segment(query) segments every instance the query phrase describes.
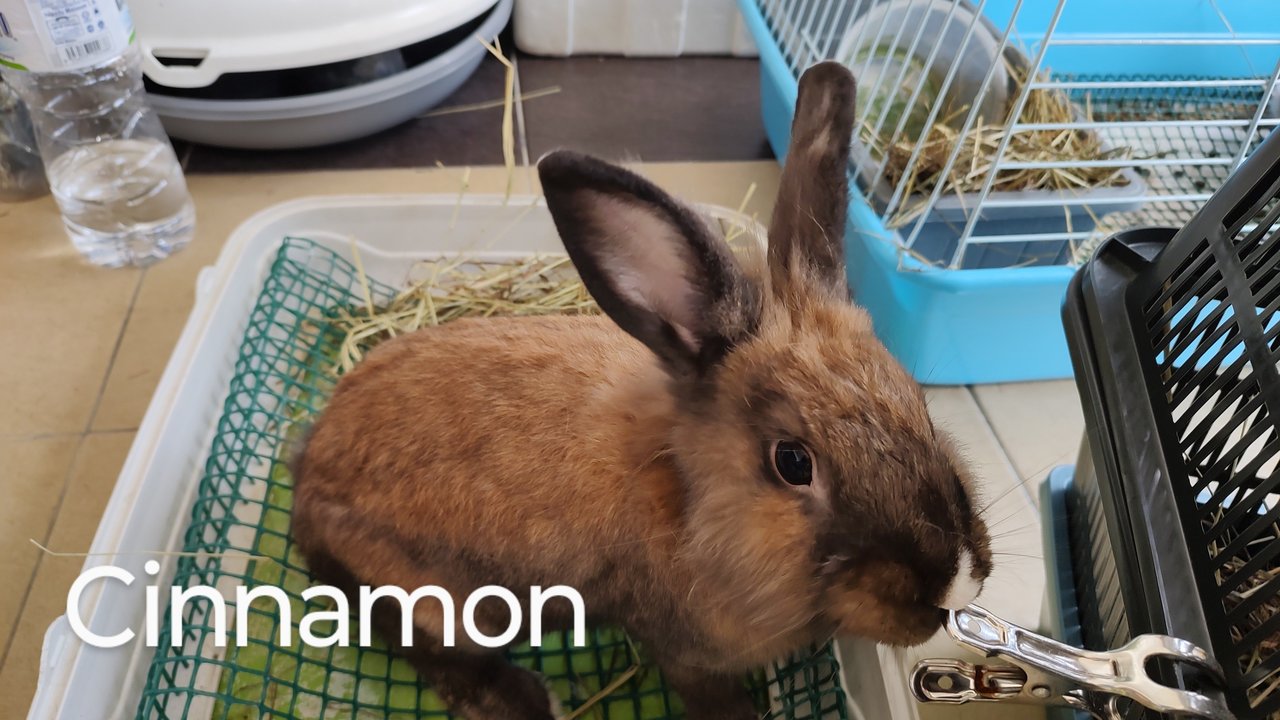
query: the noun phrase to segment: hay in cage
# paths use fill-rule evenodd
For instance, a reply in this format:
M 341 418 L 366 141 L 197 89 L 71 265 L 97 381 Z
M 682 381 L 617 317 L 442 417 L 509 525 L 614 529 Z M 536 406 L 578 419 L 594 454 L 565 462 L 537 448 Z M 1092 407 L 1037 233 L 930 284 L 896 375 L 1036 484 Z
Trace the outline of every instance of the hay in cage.
M 1260 553 L 1265 553 L 1268 546 L 1280 541 L 1280 523 L 1272 523 L 1254 534 L 1254 539 L 1235 555 L 1220 563 L 1214 577 L 1217 586 L 1232 588 L 1224 595 L 1223 610 L 1232 615 L 1245 604 L 1251 604 L 1250 608 L 1231 623 L 1229 629 L 1231 641 L 1239 645 L 1245 643 L 1247 637 L 1280 617 L 1280 594 L 1276 594 L 1274 584 L 1280 576 L 1280 560 L 1274 559 L 1255 569 L 1241 580 L 1239 576 Z M 1280 650 L 1280 631 L 1253 644 L 1249 651 L 1236 659 L 1241 675 L 1248 675 L 1271 660 Z M 1257 707 L 1280 692 L 1280 670 L 1272 670 L 1248 687 L 1247 696 L 1251 706 Z M 1210 556 L 1217 560 L 1229 546 L 1238 539 L 1256 514 L 1249 513 L 1239 528 L 1233 527 L 1208 548 Z M 1226 519 L 1226 507 L 1215 510 L 1202 524 L 1206 531 L 1211 531 Z M 1280 712 L 1270 716 L 1273 720 L 1280 718 Z
M 1247 635 L 1280 617 L 1280 595 L 1274 595 L 1273 584 L 1280 576 L 1280 563 L 1273 562 L 1252 573 L 1226 596 L 1224 607 L 1230 613 L 1259 594 L 1271 592 L 1271 596 L 1260 602 L 1230 627 L 1231 640 L 1236 643 L 1242 643 Z M 1280 633 L 1274 633 L 1256 644 L 1250 653 L 1238 659 L 1240 672 L 1246 675 L 1270 660 L 1280 651 Z M 1253 684 L 1247 691 L 1250 704 L 1256 707 L 1280 692 L 1280 670 L 1274 670 Z M 1225 563 L 1217 573 L 1216 580 L 1221 585 L 1243 570 L 1249 561 L 1248 557 L 1236 556 Z M 1266 536 L 1266 541 L 1273 542 L 1280 538 L 1280 524 L 1273 524 Z M 1276 713 L 1272 718 L 1280 718 L 1280 713 Z
M 1000 145 L 1008 141 L 1000 163 L 1047 163 L 1104 161 L 1136 157 L 1133 148 L 1126 145 L 1109 146 L 1097 132 L 1080 129 L 1060 129 L 1010 131 L 1017 105 L 1010 101 L 1006 116 L 996 124 L 980 117 L 966 133 L 952 126 L 957 117 L 941 117 L 918 137 L 887 137 L 868 122 L 860 127 L 859 140 L 868 147 L 874 162 L 884 164 L 883 179 L 893 187 L 902 187 L 901 196 L 909 199 L 899 204 L 885 220 L 891 229 L 906 226 L 926 213 L 930 205 L 928 197 L 941 184 L 941 194 L 981 193 L 990 173 L 995 170 L 992 192 L 1011 192 L 1035 190 L 1080 191 L 1129 185 L 1121 167 L 1055 166 L 1010 169 L 993 168 Z M 1080 109 L 1062 89 L 1038 87 L 1027 89 L 1028 69 L 1005 59 L 1005 65 L 1015 86 L 1010 97 L 1028 96 L 1017 121 L 1023 124 L 1064 124 L 1093 121 L 1092 110 L 1087 102 Z M 949 173 L 942 177 L 952 154 L 956 156 Z M 961 117 L 971 109 L 967 105 L 956 112 Z M 1043 72 L 1040 79 L 1047 80 L 1050 76 Z
M 1228 609 L 1245 602 L 1280 577 L 1280 565 L 1255 572 L 1243 585 L 1229 596 L 1227 602 Z M 1238 642 L 1243 641 L 1244 631 L 1261 627 L 1280 615 L 1280 597 L 1271 597 L 1247 614 L 1246 628 L 1232 627 L 1232 640 Z M 1241 659 L 1241 672 L 1248 673 L 1269 660 L 1280 650 L 1280 634 L 1275 634 L 1258 644 L 1251 655 Z M 1256 706 L 1267 700 L 1280 691 L 1280 671 L 1273 671 L 1249 688 L 1248 696 L 1251 704 Z M 1280 717 L 1279 712 L 1272 717 Z M 1243 562 L 1234 568 L 1239 569 Z

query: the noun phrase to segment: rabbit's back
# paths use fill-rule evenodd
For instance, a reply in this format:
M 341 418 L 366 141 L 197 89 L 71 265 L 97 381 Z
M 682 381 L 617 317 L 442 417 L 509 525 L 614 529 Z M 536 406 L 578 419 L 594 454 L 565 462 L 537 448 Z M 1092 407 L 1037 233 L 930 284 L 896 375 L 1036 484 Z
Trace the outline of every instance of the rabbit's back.
M 328 546 L 342 541 L 313 527 L 340 512 L 375 528 L 381 524 L 422 553 L 478 560 L 471 568 L 494 567 L 496 576 L 472 576 L 467 583 L 539 584 L 589 581 L 618 563 L 617 553 L 663 553 L 662 544 L 635 543 L 635 539 L 669 533 L 680 505 L 678 482 L 662 458 L 671 408 L 665 377 L 644 347 L 601 317 L 467 319 L 387 341 L 342 380 L 311 433 L 296 468 L 296 528 L 304 541 L 321 537 Z M 647 564 L 652 558 L 628 558 Z

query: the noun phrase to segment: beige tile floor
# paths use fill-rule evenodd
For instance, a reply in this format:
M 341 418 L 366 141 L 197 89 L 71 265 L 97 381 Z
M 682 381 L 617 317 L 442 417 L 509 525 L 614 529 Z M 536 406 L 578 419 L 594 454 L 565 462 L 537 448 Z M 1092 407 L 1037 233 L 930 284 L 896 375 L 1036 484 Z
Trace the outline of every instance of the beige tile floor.
M 191 307 L 195 274 L 213 261 L 231 230 L 258 210 L 294 197 L 331 194 L 398 192 L 459 192 L 461 168 L 246 176 L 193 176 L 189 181 L 199 209 L 199 232 L 189 249 L 147 270 L 100 270 L 80 264 L 64 238 L 51 200 L 0 206 L 0 346 L 4 362 L 0 382 L 0 516 L 0 696 L 5 717 L 20 717 L 34 690 L 43 629 L 64 609 L 66 591 L 82 561 L 45 555 L 29 543 L 32 539 L 60 551 L 86 551 L 154 388 Z M 1001 546 L 1010 553 L 1007 573 L 993 578 L 986 603 L 1007 608 L 1011 616 L 1033 624 L 1038 607 L 1039 542 L 1034 523 L 1034 485 L 1052 465 L 1072 461 L 1083 427 L 1073 384 L 1067 381 L 972 388 L 933 388 L 928 394 L 934 414 L 956 435 L 986 483 L 988 496 L 1005 495 L 990 514 L 1013 518 Z M 642 167 L 652 178 L 690 199 L 737 207 L 753 182 L 757 187 L 746 210 L 767 217 L 779 173 L 773 162 L 750 163 L 649 164 Z M 500 191 L 506 180 L 502 168 L 474 168 L 468 193 Z M 515 178 L 517 191 L 531 191 L 532 176 L 522 169 Z

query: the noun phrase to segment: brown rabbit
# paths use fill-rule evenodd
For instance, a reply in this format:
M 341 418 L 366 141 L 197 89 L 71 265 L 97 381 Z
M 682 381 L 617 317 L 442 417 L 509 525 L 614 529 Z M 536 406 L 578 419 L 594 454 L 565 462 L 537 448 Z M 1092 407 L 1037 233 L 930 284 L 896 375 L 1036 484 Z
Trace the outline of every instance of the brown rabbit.
M 318 578 L 339 585 L 442 586 L 458 599 L 485 585 L 500 585 L 527 597 L 529 586 L 569 585 L 582 593 L 590 622 L 621 624 L 657 662 L 693 720 L 756 718 L 740 679 L 746 671 L 841 632 L 895 644 L 918 644 L 940 628 L 945 610 L 970 603 L 991 570 L 989 538 L 963 467 L 930 419 L 921 390 L 874 336 L 868 315 L 848 302 L 842 247 L 847 198 L 846 163 L 854 111 L 855 81 L 844 67 L 829 62 L 807 70 L 800 82 L 796 117 L 765 259 L 740 260 L 700 216 L 641 177 L 601 161 L 568 152 L 550 153 L 538 166 L 549 210 L 583 282 L 608 317 L 463 320 L 388 341 L 342 379 L 297 462 L 294 534 Z M 415 606 L 413 646 L 401 649 L 458 715 L 473 720 L 550 719 L 554 709 L 539 678 L 506 662 L 502 652 L 472 645 L 444 648 L 441 607 L 432 599 Z M 480 627 L 493 636 L 507 627 L 508 609 L 494 600 L 481 605 Z M 388 641 L 400 638 L 399 605 L 375 609 L 375 623 Z M 549 603 L 547 623 L 567 621 L 568 603 Z

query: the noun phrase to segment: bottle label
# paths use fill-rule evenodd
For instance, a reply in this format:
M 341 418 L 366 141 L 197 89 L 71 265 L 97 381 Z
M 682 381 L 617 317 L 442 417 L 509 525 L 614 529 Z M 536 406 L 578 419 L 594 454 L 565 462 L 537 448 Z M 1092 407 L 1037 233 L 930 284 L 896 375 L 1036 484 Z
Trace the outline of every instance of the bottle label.
M 134 32 L 132 18 L 123 0 L 0 0 L 0 66 L 34 72 L 69 72 L 101 63 L 120 56 L 133 40 Z

